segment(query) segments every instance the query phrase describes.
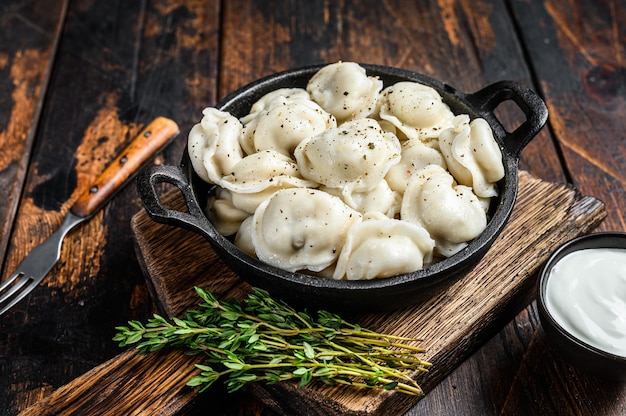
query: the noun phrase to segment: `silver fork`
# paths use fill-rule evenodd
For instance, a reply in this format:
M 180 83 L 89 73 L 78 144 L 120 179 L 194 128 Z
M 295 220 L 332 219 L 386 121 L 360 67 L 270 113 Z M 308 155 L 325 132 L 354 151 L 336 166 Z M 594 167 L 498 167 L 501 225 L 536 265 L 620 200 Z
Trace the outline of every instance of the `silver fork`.
M 60 258 L 62 243 L 64 238 L 73 228 L 88 219 L 69 212 L 60 227 L 46 240 L 41 244 L 35 247 L 23 260 L 19 265 L 16 270 L 0 287 L 0 316 L 26 296 L 41 282 L 54 266 Z
M 139 169 L 157 153 L 165 147 L 179 132 L 177 124 L 172 120 L 159 116 L 143 129 L 114 161 L 106 168 L 89 189 L 84 192 L 71 207 L 60 227 L 47 239 L 42 243 L 34 248 L 22 261 L 12 275 L 0 285 L 0 316 L 29 294 L 45 277 L 60 259 L 62 243 L 68 232 L 81 223 L 89 219 L 113 197 L 115 193 L 128 183 Z

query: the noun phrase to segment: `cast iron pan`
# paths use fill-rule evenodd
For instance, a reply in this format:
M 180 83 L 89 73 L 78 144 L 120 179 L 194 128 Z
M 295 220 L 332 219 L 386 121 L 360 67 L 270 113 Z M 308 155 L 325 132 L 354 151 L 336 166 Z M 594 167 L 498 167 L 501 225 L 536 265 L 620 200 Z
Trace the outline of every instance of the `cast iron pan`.
M 430 86 L 437 90 L 454 113 L 467 113 L 471 118 L 482 117 L 491 125 L 496 139 L 502 150 L 505 176 L 498 184 L 499 196 L 492 199 L 487 227 L 482 234 L 457 254 L 416 272 L 368 281 L 354 281 L 334 280 L 285 271 L 268 265 L 242 252 L 230 240 L 219 234 L 203 212 L 213 186 L 204 182 L 195 174 L 186 151 L 179 166 L 153 166 L 141 172 L 138 178 L 138 187 L 145 209 L 154 221 L 190 229 L 204 236 L 224 262 L 238 275 L 252 285 L 269 291 L 272 296 L 282 299 L 294 305 L 331 310 L 365 311 L 386 310 L 414 304 L 471 268 L 482 258 L 506 224 L 514 205 L 518 187 L 518 163 L 521 151 L 540 130 L 547 120 L 547 107 L 535 92 L 514 82 L 506 81 L 497 82 L 471 94 L 465 94 L 444 83 L 414 72 L 389 67 L 361 64 L 369 74 L 380 77 L 385 87 L 400 81 L 416 81 Z M 237 117 L 246 115 L 253 103 L 265 94 L 279 88 L 305 87 L 311 76 L 324 65 L 320 65 L 285 71 L 256 81 L 227 96 L 216 107 Z M 493 111 L 498 105 L 509 100 L 515 103 L 526 116 L 526 121 L 512 132 L 507 132 Z M 164 182 L 172 184 L 179 188 L 186 202 L 189 213 L 165 208 L 161 203 L 156 186 Z M 211 270 L 206 270 L 207 277 L 211 277 Z

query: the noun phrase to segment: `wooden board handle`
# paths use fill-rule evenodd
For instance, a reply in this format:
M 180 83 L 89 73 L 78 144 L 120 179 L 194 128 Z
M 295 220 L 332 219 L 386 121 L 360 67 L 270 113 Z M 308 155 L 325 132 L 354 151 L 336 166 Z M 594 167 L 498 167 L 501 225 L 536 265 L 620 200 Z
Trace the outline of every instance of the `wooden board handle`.
M 89 189 L 82 193 L 71 208 L 72 212 L 81 217 L 89 217 L 99 210 L 115 193 L 123 187 L 142 166 L 169 143 L 179 133 L 179 127 L 174 121 L 164 117 L 158 117 L 145 127 L 107 168 L 102 172 Z

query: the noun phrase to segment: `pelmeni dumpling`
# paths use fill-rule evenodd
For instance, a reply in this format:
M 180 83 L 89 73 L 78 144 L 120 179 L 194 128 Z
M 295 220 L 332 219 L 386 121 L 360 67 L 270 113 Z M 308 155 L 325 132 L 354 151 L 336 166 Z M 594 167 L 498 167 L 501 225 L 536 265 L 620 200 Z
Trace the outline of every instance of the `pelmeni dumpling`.
M 269 107 L 272 102 L 277 99 L 282 99 L 287 101 L 306 100 L 310 100 L 310 96 L 306 90 L 302 88 L 282 88 L 271 91 L 263 96 L 252 105 L 248 114 L 239 120 L 245 125 L 257 115 L 261 112 Z
M 393 124 L 409 138 L 415 138 L 436 137 L 454 116 L 452 112 L 435 89 L 426 85 L 416 82 L 405 81 L 394 84 L 384 89 L 381 94 L 380 118 Z
M 233 206 L 241 210 L 250 214 L 253 214 L 258 206 L 264 201 L 273 195 L 277 190 L 296 187 L 298 187 L 288 182 L 283 182 L 272 185 L 260 191 L 247 193 L 233 192 L 231 198 Z
M 504 169 L 501 151 L 494 138 L 492 130 L 488 123 L 480 117 L 469 122 L 469 116 L 465 115 L 457 117 L 458 121 L 454 128 L 448 129 L 441 134 L 439 141 L 440 148 L 446 160 L 448 168 L 459 184 L 473 187 L 475 193 L 481 197 L 490 197 L 497 196 L 498 191 L 495 183 L 504 177 Z
M 316 272 L 323 270 L 335 262 L 344 243 L 349 228 L 362 219 L 361 214 L 349 207 L 336 197 L 315 189 L 294 188 L 281 190 L 262 203 L 255 212 L 251 226 L 251 240 L 259 259 L 274 266 L 293 272 L 305 269 Z
M 303 179 L 300 174 L 298 166 L 291 158 L 273 150 L 265 150 L 245 157 L 232 168 L 231 172 L 219 181 L 219 185 L 233 193 L 231 199 L 235 207 L 252 214 L 261 202 L 278 190 L 283 188 L 304 187 L 316 188 L 319 184 Z
M 420 270 L 431 261 L 435 243 L 424 228 L 416 224 L 387 217 L 379 213 L 368 213 L 362 221 L 352 226 L 349 231 L 340 255 L 333 275 L 333 279 L 364 280 L 387 277 Z
M 482 233 L 486 226 L 487 220 L 485 211 L 482 203 L 469 187 L 457 184 L 451 174 L 439 165 L 430 165 L 413 174 L 403 196 L 401 211 L 401 219 L 422 225 L 436 242 L 436 247 L 441 255 L 448 257 L 466 247 L 468 241 L 472 240 Z
M 367 117 L 375 111 L 379 94 L 383 86 L 382 81 L 375 77 L 368 76 L 365 69 L 356 63 L 350 62 L 338 62 L 333 64 L 326 65 L 310 78 L 306 89 L 312 99 L 328 112 L 334 115 L 339 123 L 348 120 Z
M 392 189 L 397 192 L 403 193 L 413 173 L 431 164 L 446 167 L 446 163 L 442 154 L 437 149 L 425 144 L 420 140 L 416 139 L 410 139 L 402 142 L 402 154 L 400 162 L 390 168 L 385 178 Z
M 253 257 L 256 257 L 256 252 L 252 240 L 251 232 L 252 228 L 253 220 L 253 216 L 248 216 L 241 224 L 236 234 L 233 243 L 240 249 L 247 254 Z
M 243 211 L 234 206 L 232 199 L 232 192 L 217 186 L 214 195 L 209 199 L 206 212 L 208 217 L 215 226 L 216 230 L 221 234 L 227 236 L 236 234 L 241 224 L 246 218 L 251 216 L 249 212 Z
M 348 193 L 343 190 L 338 188 L 320 187 L 320 189 L 332 195 L 339 197 L 350 207 L 364 214 L 368 212 L 379 212 L 389 217 L 393 217 L 400 211 L 401 199 L 401 195 L 390 188 L 386 180 L 382 179 L 372 190 L 361 192 L 354 192 Z
M 340 188 L 349 193 L 371 190 L 384 178 L 390 167 L 399 162 L 401 157 L 401 148 L 399 140 L 391 133 L 383 132 L 377 122 L 373 119 L 365 118 L 348 122 L 302 141 L 295 150 L 294 154 L 302 175 L 306 179 L 334 188 Z
M 292 100 L 279 96 L 272 101 L 264 110 L 259 112 L 244 128 L 242 136 L 242 145 L 248 154 L 270 149 L 275 150 L 288 156 L 292 155 L 295 148 L 303 139 L 320 133 L 337 125 L 335 118 L 330 114 L 323 110 L 319 105 L 312 101 L 303 99 Z
M 241 160 L 243 155 L 239 140 L 242 130 L 242 125 L 238 119 L 228 113 L 212 108 L 205 108 L 203 112 L 203 117 L 200 122 L 192 127 L 188 136 L 188 152 L 193 168 L 200 178 L 210 183 L 216 184 L 225 174 L 229 173 L 233 166 Z
M 272 186 L 276 186 L 284 183 L 301 187 L 317 187 L 316 183 L 303 179 L 299 172 L 298 165 L 290 158 L 279 152 L 272 150 L 267 150 L 249 155 L 240 160 L 241 161 L 232 167 L 229 173 L 221 178 L 219 185 L 233 192 L 246 193 L 258 192 Z

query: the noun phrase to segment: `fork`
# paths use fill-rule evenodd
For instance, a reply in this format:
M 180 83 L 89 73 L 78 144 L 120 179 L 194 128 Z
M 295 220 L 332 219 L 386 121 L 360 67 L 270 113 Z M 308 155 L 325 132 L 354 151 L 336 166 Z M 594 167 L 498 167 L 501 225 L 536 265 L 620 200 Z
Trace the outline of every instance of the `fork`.
M 82 193 L 69 210 L 59 228 L 45 241 L 31 250 L 18 266 L 14 273 L 0 285 L 0 316 L 6 312 L 36 288 L 57 263 L 60 258 L 63 239 L 76 226 L 88 220 L 98 211 L 121 189 L 132 179 L 139 169 L 157 153 L 167 146 L 179 132 L 178 125 L 173 121 L 164 117 L 158 117 L 145 127 L 103 172 L 98 177 L 89 189 Z

